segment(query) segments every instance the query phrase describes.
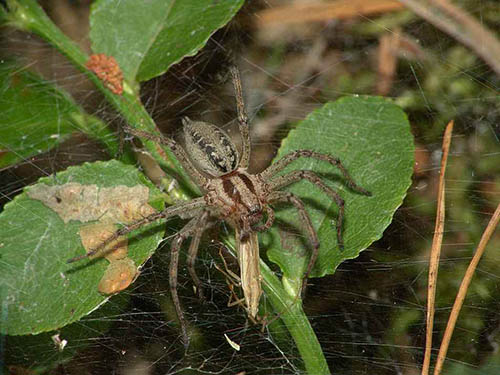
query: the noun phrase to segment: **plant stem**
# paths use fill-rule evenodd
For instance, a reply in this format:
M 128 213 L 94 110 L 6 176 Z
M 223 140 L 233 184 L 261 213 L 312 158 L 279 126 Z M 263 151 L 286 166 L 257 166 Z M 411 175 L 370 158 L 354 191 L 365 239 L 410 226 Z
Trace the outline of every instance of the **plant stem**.
M 326 375 L 331 374 L 329 369 L 321 347 L 306 315 L 302 307 L 302 300 L 289 295 L 284 288 L 281 282 L 270 268 L 261 260 L 260 262 L 263 279 L 263 288 L 269 301 L 273 305 L 274 311 L 279 313 L 281 318 L 294 340 L 303 360 L 308 374 L 315 375 Z

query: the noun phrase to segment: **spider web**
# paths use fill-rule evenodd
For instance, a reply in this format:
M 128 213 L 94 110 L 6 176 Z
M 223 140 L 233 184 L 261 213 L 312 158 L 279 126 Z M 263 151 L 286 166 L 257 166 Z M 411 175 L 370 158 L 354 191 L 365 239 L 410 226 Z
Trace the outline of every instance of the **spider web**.
M 375 15 L 350 20 L 290 26 L 284 30 L 263 27 L 255 31 L 233 24 L 218 32 L 198 55 L 184 60 L 163 76 L 145 84 L 142 91 L 144 104 L 164 131 L 175 135 L 182 116 L 209 121 L 222 126 L 238 141 L 234 103 L 230 84 L 223 84 L 221 62 L 231 52 L 240 61 L 253 142 L 251 171 L 259 171 L 268 165 L 291 126 L 326 101 L 345 95 L 373 94 L 381 76 L 377 74 L 377 55 L 383 36 L 405 35 L 397 51 L 397 66 L 388 94 L 408 112 L 417 143 L 417 169 L 408 196 L 384 236 L 358 258 L 343 264 L 333 276 L 311 280 L 304 305 L 333 373 L 352 374 L 419 374 L 424 348 L 427 262 L 433 232 L 442 129 L 450 118 L 456 121 L 447 176 L 447 221 L 439 279 L 434 345 L 436 352 L 459 284 L 483 230 L 499 200 L 500 108 L 498 98 L 498 77 L 473 53 L 429 24 L 407 13 Z M 185 353 L 169 293 L 168 278 L 169 236 L 143 269 L 137 281 L 121 295 L 125 304 L 114 297 L 109 303 L 121 308 L 117 312 L 98 317 L 91 315 L 77 324 L 90 327 L 95 319 L 111 324 L 105 335 L 96 333 L 77 342 L 78 353 L 57 368 L 60 373 L 215 374 L 303 374 L 299 355 L 284 327 L 279 335 L 270 336 L 268 330 L 248 321 L 242 306 L 226 306 L 233 299 L 220 251 L 232 271 L 237 274 L 237 266 L 220 241 L 220 234 L 227 230 L 221 225 L 205 233 L 196 267 L 205 291 L 206 301 L 197 300 L 182 258 L 179 273 L 179 294 L 193 335 L 189 352 Z M 500 340 L 500 279 L 497 235 L 479 266 L 452 339 L 444 374 L 495 374 L 500 369 L 498 347 Z M 74 71 L 69 62 L 34 36 L 3 29 L 1 50 L 70 92 L 78 103 L 116 128 L 121 122 L 80 73 Z M 80 135 L 75 135 L 54 149 L 0 171 L 0 198 L 4 204 L 41 176 L 50 176 L 70 165 L 109 158 L 100 144 Z M 66 33 L 85 46 L 86 4 L 58 1 L 51 5 L 50 14 Z M 461 1 L 461 5 L 491 29 L 498 28 L 500 19 L 493 16 L 495 5 L 493 1 Z M 21 360 L 23 351 L 40 345 L 32 338 L 7 339 L 2 354 L 9 360 Z M 257 10 L 279 7 L 278 0 L 254 3 L 241 12 L 240 19 L 255 17 Z M 55 346 L 46 349 L 39 355 L 48 359 L 60 355 Z M 169 222 L 166 233 L 174 233 L 178 226 Z

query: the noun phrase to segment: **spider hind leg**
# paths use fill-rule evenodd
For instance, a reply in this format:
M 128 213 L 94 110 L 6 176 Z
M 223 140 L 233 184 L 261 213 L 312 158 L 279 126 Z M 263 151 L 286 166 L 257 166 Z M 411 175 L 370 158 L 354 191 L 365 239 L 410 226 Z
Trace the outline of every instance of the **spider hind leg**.
M 305 179 L 318 187 L 336 203 L 339 209 L 338 216 L 336 222 L 337 241 L 340 250 L 343 251 L 344 247 L 344 243 L 342 233 L 344 217 L 344 201 L 337 192 L 323 182 L 317 174 L 311 171 L 299 170 L 278 177 L 271 182 L 270 186 L 274 191 L 291 184 Z
M 304 295 L 307 284 L 307 280 L 319 254 L 319 240 L 315 231 L 308 213 L 307 212 L 304 204 L 298 197 L 291 193 L 279 191 L 274 191 L 270 196 L 269 200 L 273 203 L 290 203 L 294 205 L 300 216 L 303 225 L 306 231 L 312 246 L 312 253 L 310 259 L 303 277 L 302 289 L 301 294 Z
M 296 160 L 303 157 L 311 158 L 327 162 L 333 166 L 338 168 L 345 179 L 348 186 L 353 190 L 367 196 L 371 196 L 372 193 L 355 183 L 340 159 L 327 154 L 320 153 L 309 150 L 296 150 L 286 155 L 262 172 L 261 175 L 265 180 L 273 177 L 291 163 Z
M 199 239 L 204 229 L 200 224 L 203 221 L 207 219 L 205 213 L 203 216 L 194 218 L 185 225 L 175 237 L 172 241 L 171 248 L 171 255 L 169 267 L 169 282 L 171 297 L 174 305 L 181 329 L 183 342 L 186 348 L 189 346 L 189 339 L 187 325 L 181 303 L 179 298 L 177 289 L 178 279 L 178 273 L 179 253 L 185 239 L 194 234 L 192 245 L 192 249 L 190 246 L 190 255 L 197 252 L 197 246 L 199 243 Z M 199 284 L 199 279 L 195 276 Z

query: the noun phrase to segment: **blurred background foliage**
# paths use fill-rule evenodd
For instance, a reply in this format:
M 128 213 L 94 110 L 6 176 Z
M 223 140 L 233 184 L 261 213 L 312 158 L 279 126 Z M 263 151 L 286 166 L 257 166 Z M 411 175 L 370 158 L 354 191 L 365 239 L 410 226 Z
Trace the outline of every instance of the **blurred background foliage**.
M 225 125 L 235 118 L 231 87 L 226 85 L 221 96 L 221 76 L 230 57 L 238 61 L 243 77 L 254 142 L 253 171 L 261 170 L 272 160 L 281 140 L 296 123 L 321 104 L 346 95 L 383 95 L 391 98 L 408 113 L 417 147 L 414 179 L 406 200 L 382 239 L 356 259 L 343 264 L 334 276 L 311 280 L 305 306 L 332 369 L 341 374 L 419 374 L 423 357 L 428 259 L 434 228 L 442 133 L 449 120 L 456 120 L 446 178 L 446 224 L 438 282 L 434 345 L 437 349 L 460 282 L 482 233 L 500 199 L 500 77 L 471 50 L 395 1 L 369 0 L 379 10 L 366 13 L 355 6 L 361 0 L 351 0 L 352 11 L 331 7 L 339 1 L 302 1 L 259 0 L 248 2 L 229 25 L 215 34 L 199 55 L 184 60 L 163 76 L 143 85 L 143 101 L 164 131 L 175 132 L 181 117 L 186 115 Z M 106 336 L 87 341 L 88 348 L 68 364 L 58 366 L 58 373 L 99 373 L 136 364 L 147 373 L 175 368 L 172 363 L 183 364 L 185 373 L 204 373 L 204 368 L 223 373 L 293 373 L 293 354 L 280 352 L 275 345 L 244 325 L 244 313 L 223 307 L 229 293 L 223 277 L 212 265 L 221 263 L 218 253 L 220 246 L 214 239 L 205 245 L 213 250 L 201 255 L 199 271 L 212 295 L 204 307 L 193 298 L 188 276 L 181 280 L 186 307 L 192 302 L 191 318 L 200 331 L 200 354 L 185 358 L 170 346 L 168 337 L 179 333 L 161 326 L 161 318 L 172 315 L 168 294 L 167 278 L 161 271 L 168 260 L 168 247 L 154 257 L 132 290 L 132 305 Z M 500 372 L 499 350 L 500 338 L 500 234 L 495 233 L 475 275 L 452 339 L 444 374 L 496 374 Z M 0 44 L 2 57 L 14 58 L 68 90 L 90 113 L 99 115 L 115 127 L 119 122 L 84 78 L 47 45 L 31 36 L 3 27 Z M 109 158 L 105 151 L 90 140 L 77 134 L 57 149 L 0 172 L 0 192 L 4 203 L 43 174 L 51 174 L 72 164 Z M 49 0 L 41 2 L 52 19 L 83 48 L 88 50 L 88 1 Z M 496 0 L 461 0 L 452 2 L 492 31 L 500 31 L 500 6 Z M 221 339 L 213 337 L 210 332 L 225 332 L 237 326 L 247 345 L 237 354 Z M 26 364 L 10 368 L 16 371 L 25 369 Z M 122 339 L 125 333 L 131 339 L 125 344 Z M 216 355 L 208 348 L 218 348 Z

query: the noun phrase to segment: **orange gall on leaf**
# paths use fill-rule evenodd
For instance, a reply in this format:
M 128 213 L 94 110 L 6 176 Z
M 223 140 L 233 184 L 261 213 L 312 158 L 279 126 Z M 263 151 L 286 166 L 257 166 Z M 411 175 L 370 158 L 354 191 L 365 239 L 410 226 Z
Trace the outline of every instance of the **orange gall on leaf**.
M 108 56 L 104 54 L 92 54 L 89 59 L 85 65 L 88 69 L 95 73 L 108 89 L 114 93 L 120 95 L 123 93 L 123 74 L 117 62 L 113 56 Z
M 100 293 L 108 295 L 117 293 L 127 288 L 132 283 L 133 283 L 139 274 L 137 268 L 132 259 L 128 258 L 112 261 L 108 266 L 98 286 L 98 290 Z

